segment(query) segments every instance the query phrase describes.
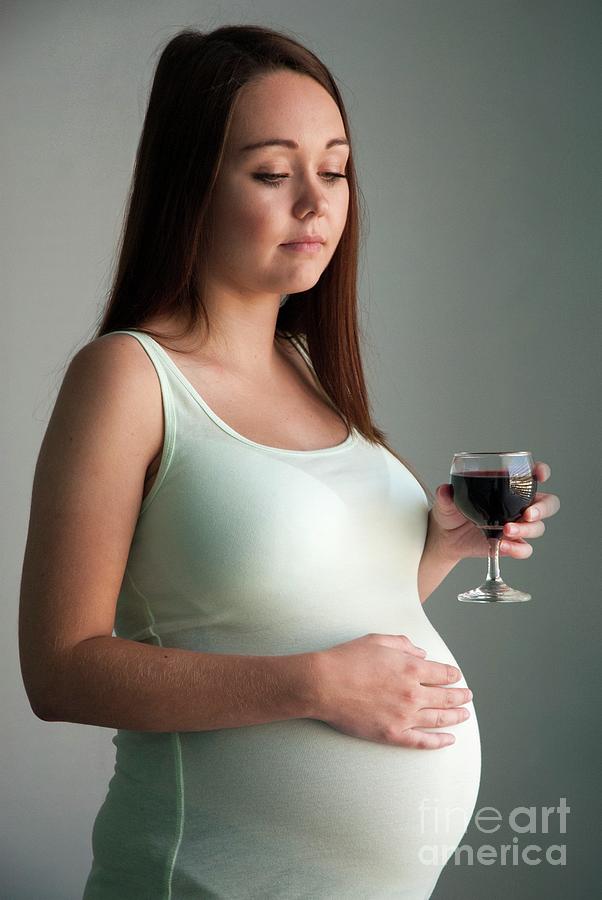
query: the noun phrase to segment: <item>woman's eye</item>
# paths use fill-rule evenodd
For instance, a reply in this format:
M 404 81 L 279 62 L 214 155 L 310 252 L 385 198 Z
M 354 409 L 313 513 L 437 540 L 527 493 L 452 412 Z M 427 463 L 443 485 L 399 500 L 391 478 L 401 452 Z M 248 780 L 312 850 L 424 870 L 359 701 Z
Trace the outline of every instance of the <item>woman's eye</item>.
M 279 187 L 284 179 L 288 178 L 289 176 L 285 174 L 272 173 L 255 173 L 253 177 L 273 187 Z M 338 179 L 344 179 L 348 178 L 345 174 L 332 172 L 322 173 L 322 177 L 330 184 L 335 184 Z

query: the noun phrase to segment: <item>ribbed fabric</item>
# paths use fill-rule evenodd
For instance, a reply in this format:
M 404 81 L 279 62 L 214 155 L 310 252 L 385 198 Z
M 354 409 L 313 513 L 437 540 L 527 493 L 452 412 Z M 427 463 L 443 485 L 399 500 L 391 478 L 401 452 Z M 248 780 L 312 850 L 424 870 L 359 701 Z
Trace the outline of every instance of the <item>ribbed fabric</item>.
M 460 665 L 426 616 L 417 593 L 417 572 L 427 532 L 428 501 L 422 488 L 406 467 L 382 446 L 373 446 L 354 430 L 338 446 L 310 451 L 285 450 L 260 444 L 236 432 L 209 407 L 158 342 L 137 330 L 122 330 L 142 345 L 160 380 L 164 417 L 164 446 L 157 476 L 141 507 L 118 600 L 114 633 L 126 639 L 204 652 L 267 655 L 321 650 L 369 633 L 405 634 L 426 650 L 428 659 Z M 473 703 L 466 704 L 472 716 L 462 724 L 432 729 L 455 733 L 456 744 L 439 750 L 420 750 L 381 744 L 343 734 L 320 720 L 299 719 L 203 732 L 117 732 L 115 770 L 92 830 L 93 861 L 82 900 L 297 900 L 383 900 L 387 898 L 426 900 L 467 827 L 477 799 L 481 768 L 479 731 Z M 296 348 L 314 372 L 304 346 L 295 341 Z

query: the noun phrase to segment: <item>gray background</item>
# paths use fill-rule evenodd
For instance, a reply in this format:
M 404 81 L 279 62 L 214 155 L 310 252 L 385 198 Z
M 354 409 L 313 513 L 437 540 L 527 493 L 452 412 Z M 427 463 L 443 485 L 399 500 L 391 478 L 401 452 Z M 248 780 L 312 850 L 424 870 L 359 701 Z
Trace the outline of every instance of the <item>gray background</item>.
M 518 834 L 518 845 L 566 843 L 567 866 L 514 864 L 447 865 L 433 896 L 437 899 L 590 897 L 595 891 L 599 778 L 599 609 L 600 335 L 600 66 L 602 7 L 598 2 L 479 2 L 472 0 L 409 2 L 258 2 L 254 3 L 128 2 L 5 2 L 0 57 L 4 91 L 2 151 L 2 382 L 5 431 L 1 667 L 3 694 L 1 793 L 0 894 L 13 900 L 77 900 L 91 862 L 91 828 L 113 769 L 112 729 L 38 721 L 29 708 L 19 672 L 17 641 L 18 590 L 36 456 L 66 363 L 89 338 L 104 298 L 158 44 L 188 24 L 207 30 L 222 24 L 255 23 L 290 29 L 323 58 L 339 81 L 350 115 L 359 175 L 370 213 L 370 229 L 360 276 L 365 363 L 377 421 L 434 488 L 447 479 L 454 450 L 527 448 L 552 467 L 552 479 L 542 487 L 560 496 L 562 507 L 527 561 L 502 560 L 502 573 L 510 583 L 534 594 L 531 603 L 501 607 L 459 604 L 455 594 L 482 581 L 485 560 L 464 560 L 426 603 L 425 610 L 452 650 L 471 685 L 482 735 L 483 771 L 478 806 L 496 806 L 505 821 L 516 806 L 556 806 L 563 796 L 570 807 L 565 835 L 553 815 L 549 833 Z M 500 847 L 516 834 L 507 826 L 486 836 L 472 822 L 463 843 Z

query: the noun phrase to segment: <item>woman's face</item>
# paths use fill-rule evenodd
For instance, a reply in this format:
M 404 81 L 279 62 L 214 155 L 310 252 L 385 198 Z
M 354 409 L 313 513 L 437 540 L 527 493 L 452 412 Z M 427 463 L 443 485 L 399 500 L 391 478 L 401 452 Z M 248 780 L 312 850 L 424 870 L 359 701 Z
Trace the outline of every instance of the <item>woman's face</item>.
M 214 232 L 209 275 L 210 285 L 243 296 L 272 295 L 280 299 L 281 295 L 303 291 L 315 285 L 333 255 L 345 226 L 349 197 L 348 182 L 344 176 L 350 148 L 344 142 L 326 147 L 334 139 L 347 140 L 339 108 L 325 89 L 310 77 L 286 70 L 271 73 L 244 87 L 239 94 L 211 209 Z M 283 243 L 298 239 L 307 233 L 320 234 L 325 241 L 316 252 L 298 252 L 282 247 Z M 245 151 L 246 145 L 272 139 L 296 142 L 298 149 L 280 144 Z

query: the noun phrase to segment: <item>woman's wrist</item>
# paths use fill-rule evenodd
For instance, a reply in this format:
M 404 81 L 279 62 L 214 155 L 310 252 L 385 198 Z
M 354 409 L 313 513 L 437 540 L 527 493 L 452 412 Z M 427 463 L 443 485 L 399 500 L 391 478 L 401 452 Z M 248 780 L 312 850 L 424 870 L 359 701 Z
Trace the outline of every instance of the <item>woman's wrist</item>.
M 463 558 L 461 553 L 459 553 L 453 529 L 446 529 L 437 523 L 432 510 L 430 510 L 427 537 L 425 543 L 425 548 L 428 543 L 431 552 L 441 560 L 454 566 Z
M 281 655 L 272 658 L 276 667 L 280 671 L 284 694 L 288 699 L 288 705 L 285 709 L 287 718 L 317 718 L 321 681 L 321 673 L 318 664 L 318 651 Z
M 446 533 L 437 524 L 432 515 L 432 511 L 429 511 L 429 521 L 427 535 L 418 571 L 418 591 L 420 600 L 422 604 L 439 585 L 460 560 L 452 545 L 446 538 Z

